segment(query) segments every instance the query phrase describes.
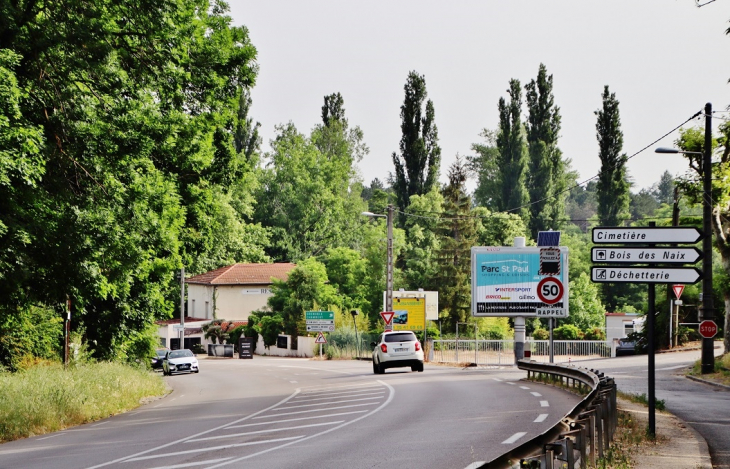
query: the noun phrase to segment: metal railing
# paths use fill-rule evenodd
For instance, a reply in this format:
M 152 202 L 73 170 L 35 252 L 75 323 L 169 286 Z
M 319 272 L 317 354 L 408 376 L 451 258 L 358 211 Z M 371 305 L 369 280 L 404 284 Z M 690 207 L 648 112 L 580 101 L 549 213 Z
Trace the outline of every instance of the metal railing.
M 474 364 L 478 366 L 492 366 L 513 365 L 515 361 L 514 356 L 514 340 L 459 340 L 433 340 L 433 353 L 428 355 L 430 361 L 446 363 Z M 577 361 L 600 358 L 607 358 L 611 356 L 611 345 L 604 341 L 574 340 L 555 340 L 553 345 L 554 363 L 571 363 Z M 535 340 L 529 342 L 532 360 L 545 363 L 549 362 L 549 340 Z
M 596 464 L 597 459 L 602 458 L 613 439 L 618 420 L 618 414 L 616 402 L 616 385 L 613 379 L 606 377 L 601 372 L 570 366 L 539 363 L 532 361 L 522 360 L 517 363 L 519 368 L 527 371 L 529 379 L 577 388 L 578 391 L 587 391 L 587 396 L 557 424 L 543 433 L 506 453 L 484 464 L 479 468 L 496 469 L 506 469 L 529 468 L 550 469 L 566 467 L 583 469 Z

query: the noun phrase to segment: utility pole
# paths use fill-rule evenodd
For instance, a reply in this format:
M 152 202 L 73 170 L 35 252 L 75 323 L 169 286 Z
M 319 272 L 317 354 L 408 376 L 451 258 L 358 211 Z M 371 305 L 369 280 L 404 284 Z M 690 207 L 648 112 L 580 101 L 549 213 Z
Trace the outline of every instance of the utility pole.
M 703 275 L 702 294 L 700 310 L 700 323 L 704 320 L 714 320 L 714 308 L 712 284 L 712 166 L 711 158 L 712 154 L 712 104 L 708 102 L 705 106 L 705 139 L 702 169 L 703 183 L 703 229 L 704 233 L 703 246 Z M 706 374 L 714 372 L 714 338 L 703 338 L 701 356 L 701 373 Z
M 387 208 L 387 250 L 386 283 L 386 311 L 393 311 L 393 228 L 394 208 L 392 204 L 389 204 Z
M 64 320 L 64 368 L 67 368 L 70 360 L 70 352 L 69 343 L 70 329 L 71 307 L 71 301 L 67 294 L 66 310 L 66 314 Z
M 184 342 L 185 332 L 184 328 L 185 310 L 185 271 L 183 266 L 180 271 L 180 327 L 181 325 L 179 349 L 184 349 Z

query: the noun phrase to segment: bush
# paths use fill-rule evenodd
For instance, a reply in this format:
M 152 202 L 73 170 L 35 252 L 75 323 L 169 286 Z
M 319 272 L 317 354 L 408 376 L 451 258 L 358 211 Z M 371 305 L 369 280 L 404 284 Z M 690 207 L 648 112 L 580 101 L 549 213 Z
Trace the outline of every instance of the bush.
M 534 340 L 548 340 L 549 338 L 549 331 L 545 329 L 537 329 L 533 332 L 533 336 L 532 336 Z
M 584 333 L 579 330 L 577 326 L 570 324 L 565 324 L 565 325 L 558 327 L 553 330 L 553 336 L 555 340 L 579 340 L 583 339 Z
M 585 340 L 606 340 L 606 335 L 604 331 L 600 328 L 594 328 L 590 330 L 585 332 L 584 337 Z

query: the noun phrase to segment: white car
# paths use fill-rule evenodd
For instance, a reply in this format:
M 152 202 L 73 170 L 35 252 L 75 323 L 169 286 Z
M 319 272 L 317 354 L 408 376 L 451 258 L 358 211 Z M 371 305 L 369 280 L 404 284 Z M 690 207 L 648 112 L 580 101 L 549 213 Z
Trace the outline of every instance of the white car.
M 175 372 L 189 372 L 198 373 L 199 369 L 198 360 L 190 349 L 182 349 L 180 350 L 172 350 L 167 353 L 163 361 L 163 374 L 168 376 Z
M 423 349 L 415 334 L 410 331 L 387 331 L 380 334 L 377 342 L 370 343 L 374 348 L 372 355 L 373 359 L 373 372 L 376 374 L 383 374 L 386 368 L 405 367 L 410 367 L 412 371 L 424 372 L 424 354 Z

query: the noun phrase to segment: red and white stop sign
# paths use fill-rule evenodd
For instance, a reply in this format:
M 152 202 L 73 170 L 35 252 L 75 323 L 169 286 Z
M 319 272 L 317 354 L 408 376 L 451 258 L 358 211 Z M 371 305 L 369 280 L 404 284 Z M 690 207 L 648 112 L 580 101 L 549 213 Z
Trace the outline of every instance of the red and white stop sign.
M 718 330 L 717 325 L 714 321 L 710 320 L 703 320 L 699 325 L 699 332 L 703 338 L 712 338 L 716 335 Z

